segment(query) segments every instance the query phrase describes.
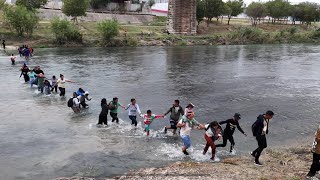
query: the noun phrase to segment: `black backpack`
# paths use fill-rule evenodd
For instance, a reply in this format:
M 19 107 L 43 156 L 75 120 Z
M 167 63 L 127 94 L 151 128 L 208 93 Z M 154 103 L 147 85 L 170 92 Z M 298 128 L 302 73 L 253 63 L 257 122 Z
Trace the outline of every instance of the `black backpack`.
M 257 124 L 258 124 L 256 120 L 252 125 L 251 127 L 253 135 L 253 136 L 257 136 L 257 135 L 259 128 Z
M 67 103 L 68 108 L 69 107 L 73 107 L 74 102 L 73 104 L 73 98 L 70 98 Z

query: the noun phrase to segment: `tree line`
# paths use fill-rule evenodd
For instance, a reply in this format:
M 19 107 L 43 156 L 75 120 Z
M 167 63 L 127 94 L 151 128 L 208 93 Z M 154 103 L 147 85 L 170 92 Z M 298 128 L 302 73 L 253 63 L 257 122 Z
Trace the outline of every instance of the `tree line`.
M 224 2 L 221 0 L 197 0 L 197 12 L 196 16 L 197 18 L 198 24 L 206 18 L 207 26 L 211 22 L 213 18 L 217 18 L 217 22 L 221 18 L 228 17 L 228 26 L 230 23 L 230 19 L 242 13 L 246 14 L 251 19 L 252 25 L 256 25 L 269 16 L 268 23 L 285 23 L 287 24 L 290 19 L 294 25 L 298 20 L 301 24 L 305 24 L 309 25 L 313 22 L 319 21 L 320 17 L 320 5 L 316 3 L 307 2 L 303 2 L 296 5 L 292 5 L 286 0 L 272 0 L 265 3 L 261 2 L 253 2 L 246 7 L 245 6 L 243 0 L 231 0 Z

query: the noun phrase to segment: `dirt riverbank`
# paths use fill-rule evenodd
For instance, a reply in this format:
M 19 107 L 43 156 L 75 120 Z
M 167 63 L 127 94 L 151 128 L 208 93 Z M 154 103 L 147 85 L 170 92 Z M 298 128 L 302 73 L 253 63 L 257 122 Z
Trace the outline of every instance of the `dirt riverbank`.
M 110 178 L 98 179 L 101 180 L 221 180 L 235 180 L 233 179 L 242 180 L 288 180 L 301 180 L 305 179 L 312 161 L 312 153 L 310 152 L 310 148 L 304 147 L 296 147 L 298 148 L 268 150 L 262 156 L 263 167 L 254 166 L 253 159 L 249 154 L 247 155 L 233 156 L 227 157 L 219 162 L 206 162 L 204 163 L 183 161 L 185 162 L 177 162 L 168 166 L 159 168 L 147 168 L 136 170 L 132 170 L 124 175 Z M 74 177 L 69 178 L 59 178 L 55 180 L 99 180 L 94 178 Z M 320 175 L 316 176 L 320 177 Z

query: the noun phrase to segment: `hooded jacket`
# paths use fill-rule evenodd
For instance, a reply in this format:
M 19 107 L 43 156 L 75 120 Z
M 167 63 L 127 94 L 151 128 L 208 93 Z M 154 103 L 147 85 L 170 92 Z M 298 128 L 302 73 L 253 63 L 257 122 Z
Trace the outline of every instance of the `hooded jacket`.
M 316 133 L 315 132 L 315 137 L 312 149 L 312 152 L 316 154 L 320 155 L 320 125 L 319 127 Z

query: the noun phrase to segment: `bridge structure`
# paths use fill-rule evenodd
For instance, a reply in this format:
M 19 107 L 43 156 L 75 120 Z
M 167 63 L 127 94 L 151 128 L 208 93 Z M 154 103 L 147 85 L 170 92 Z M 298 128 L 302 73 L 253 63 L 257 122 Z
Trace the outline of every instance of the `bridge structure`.
M 196 11 L 196 0 L 169 0 L 168 7 L 168 14 L 167 19 L 168 17 L 167 24 L 167 29 L 168 33 L 173 34 L 182 34 L 189 35 L 196 34 L 197 30 Z

